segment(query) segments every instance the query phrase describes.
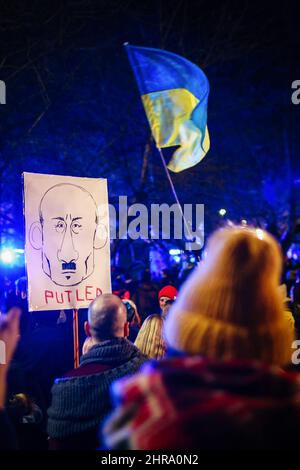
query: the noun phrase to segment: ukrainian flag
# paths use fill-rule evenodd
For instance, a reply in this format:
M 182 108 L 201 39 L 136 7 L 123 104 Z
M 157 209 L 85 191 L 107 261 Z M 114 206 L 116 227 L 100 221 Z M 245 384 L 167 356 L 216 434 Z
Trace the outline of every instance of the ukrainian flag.
M 179 146 L 168 165 L 169 169 L 175 172 L 179 172 L 195 165 L 203 159 L 210 147 L 210 143 L 207 125 L 207 109 L 209 90 L 209 83 L 203 71 L 194 64 L 182 57 L 172 53 L 157 49 L 130 46 L 126 44 L 126 49 L 138 86 L 146 113 L 157 147 L 161 148 L 175 146 Z

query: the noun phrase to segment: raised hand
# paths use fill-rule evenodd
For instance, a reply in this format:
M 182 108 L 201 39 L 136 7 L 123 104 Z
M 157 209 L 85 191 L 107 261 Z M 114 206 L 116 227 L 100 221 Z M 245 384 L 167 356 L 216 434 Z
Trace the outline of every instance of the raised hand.
M 0 319 L 0 344 L 1 350 L 4 354 L 0 356 L 0 367 L 8 367 L 13 355 L 19 340 L 19 323 L 21 311 L 18 307 L 13 307 L 6 316 Z

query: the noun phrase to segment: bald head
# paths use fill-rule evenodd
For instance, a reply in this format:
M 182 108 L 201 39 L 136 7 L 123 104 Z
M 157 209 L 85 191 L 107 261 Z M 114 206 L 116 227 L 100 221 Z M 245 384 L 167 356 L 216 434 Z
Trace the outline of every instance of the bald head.
M 118 296 L 111 294 L 103 294 L 95 299 L 90 305 L 88 311 L 88 318 L 89 332 L 94 339 L 98 341 L 102 341 L 113 338 L 125 336 L 125 327 L 127 323 L 127 318 L 126 307 Z
M 56 218 L 62 211 L 62 206 L 65 206 L 65 212 L 69 212 L 74 215 L 77 210 L 78 212 L 78 207 L 84 207 L 84 215 L 91 214 L 91 219 L 97 223 L 97 206 L 91 194 L 85 189 L 77 185 L 66 183 L 58 184 L 48 189 L 41 200 L 39 208 L 39 215 L 42 226 L 46 217 L 51 217 Z

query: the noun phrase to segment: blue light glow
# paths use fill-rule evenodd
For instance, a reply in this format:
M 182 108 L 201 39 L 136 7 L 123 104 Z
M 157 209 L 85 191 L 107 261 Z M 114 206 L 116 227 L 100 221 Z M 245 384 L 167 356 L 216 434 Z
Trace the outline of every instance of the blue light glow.
M 14 251 L 11 249 L 3 249 L 2 251 L 1 249 L 0 256 L 1 262 L 4 264 L 11 264 L 14 262 L 15 254 L 14 256 Z
M 181 250 L 179 249 L 171 249 L 170 248 L 169 253 L 171 256 L 176 256 L 177 254 L 177 256 L 181 254 Z
M 0 249 L 0 263 L 3 265 L 8 266 L 6 267 L 20 266 L 24 265 L 24 249 L 18 248 L 14 248 L 11 246 L 5 246 Z

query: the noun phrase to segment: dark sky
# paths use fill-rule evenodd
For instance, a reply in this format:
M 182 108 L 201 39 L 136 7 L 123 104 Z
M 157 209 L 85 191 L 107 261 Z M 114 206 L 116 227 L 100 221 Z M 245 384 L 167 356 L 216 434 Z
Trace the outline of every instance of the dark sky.
M 150 2 L 123 0 L 82 1 L 0 1 L 0 79 L 5 80 L 7 88 L 7 104 L 0 107 L 0 125 L 1 215 L 11 217 L 8 226 L 22 239 L 22 204 L 21 175 L 23 171 L 30 171 L 87 176 L 108 177 L 111 201 L 122 193 L 146 202 L 171 202 L 172 198 L 167 180 L 162 177 L 161 165 L 155 150 L 151 152 L 145 181 L 141 185 L 140 176 L 145 145 L 149 140 L 149 129 L 122 44 L 127 41 L 136 45 L 162 48 L 183 55 L 203 68 L 210 82 L 211 90 L 209 101 L 208 122 L 211 138 L 211 149 L 203 161 L 193 169 L 172 176 L 182 202 L 205 202 L 208 227 L 213 228 L 219 207 L 226 206 L 237 221 L 240 217 L 267 218 L 274 215 L 279 218 L 284 210 L 289 209 L 292 182 L 300 177 L 299 149 L 300 106 L 291 104 L 291 82 L 299 78 L 299 34 L 297 2 L 231 1 L 184 0 L 180 1 L 156 0 Z

